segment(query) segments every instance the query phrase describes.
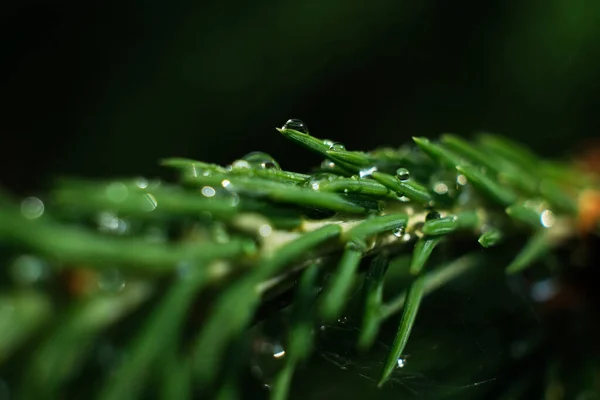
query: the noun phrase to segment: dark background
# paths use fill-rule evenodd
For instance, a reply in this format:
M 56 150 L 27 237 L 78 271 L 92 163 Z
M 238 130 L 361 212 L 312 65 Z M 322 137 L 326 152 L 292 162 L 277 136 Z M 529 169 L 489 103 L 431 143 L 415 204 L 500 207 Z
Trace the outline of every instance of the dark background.
M 0 96 L 2 103 L 0 114 L 1 184 L 10 190 L 24 193 L 47 187 L 55 176 L 72 175 L 92 177 L 130 175 L 163 175 L 158 159 L 171 156 L 183 156 L 224 164 L 254 149 L 269 152 L 287 169 L 306 169 L 319 160 L 296 148 L 273 130 L 290 118 L 302 118 L 315 135 L 340 141 L 353 149 L 402 144 L 415 135 L 435 136 L 448 131 L 467 135 L 482 129 L 515 137 L 544 155 L 565 156 L 587 139 L 597 136 L 600 62 L 600 3 L 594 0 L 382 1 L 309 0 L 248 2 L 220 1 L 28 1 L 4 2 L 0 9 Z

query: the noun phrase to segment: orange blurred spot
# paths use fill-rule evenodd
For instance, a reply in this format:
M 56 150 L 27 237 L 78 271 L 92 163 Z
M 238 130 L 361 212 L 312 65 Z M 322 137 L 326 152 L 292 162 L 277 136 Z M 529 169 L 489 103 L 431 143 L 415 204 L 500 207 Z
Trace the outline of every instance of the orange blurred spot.
M 600 219 L 600 191 L 593 190 L 585 190 L 580 194 L 579 201 L 579 209 L 578 228 L 581 234 L 584 235 L 589 233 L 595 229 Z
M 84 268 L 79 268 L 69 271 L 66 278 L 67 289 L 70 294 L 77 297 L 84 297 L 93 293 L 97 289 L 98 275 L 97 271 L 90 268 Z

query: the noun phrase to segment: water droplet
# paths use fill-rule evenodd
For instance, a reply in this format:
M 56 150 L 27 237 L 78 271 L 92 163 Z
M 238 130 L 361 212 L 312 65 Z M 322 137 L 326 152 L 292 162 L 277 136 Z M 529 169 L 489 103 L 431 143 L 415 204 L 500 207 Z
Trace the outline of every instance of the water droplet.
M 359 178 L 359 175 L 352 175 L 351 178 L 353 180 L 359 180 L 360 176 Z
M 406 203 L 410 202 L 410 198 L 407 197 L 401 194 L 397 193 L 398 199 L 399 200 L 402 202 Z
M 234 161 L 231 165 L 231 168 L 234 169 L 247 169 L 251 168 L 251 166 L 249 162 L 245 160 L 242 159 Z
M 306 180 L 304 181 L 303 186 L 306 187 L 310 188 L 314 190 L 319 190 L 322 183 L 324 182 L 328 182 L 333 180 L 337 177 L 335 175 L 327 173 L 319 173 L 310 177 Z
M 146 193 L 145 195 L 145 199 L 147 200 L 143 205 L 142 207 L 144 211 L 148 211 L 149 212 L 155 210 L 158 204 L 156 198 L 150 193 Z
M 102 272 L 99 278 L 98 282 L 98 286 L 100 290 L 107 292 L 117 293 L 122 291 L 125 288 L 126 282 L 123 276 L 120 271 L 116 268 L 112 268 Z
M 346 150 L 345 146 L 342 143 L 336 142 L 332 144 L 329 149 L 332 151 L 344 151 Z
M 403 368 L 406 364 L 406 360 L 407 359 L 399 357 L 401 358 L 398 358 L 397 363 L 397 368 Z
M 405 227 L 402 225 L 395 228 L 394 228 L 392 232 L 394 236 L 401 238 L 404 235 L 405 231 Z
M 540 215 L 540 221 L 543 227 L 548 228 L 552 227 L 554 224 L 556 219 L 554 213 L 546 208 Z
M 127 224 L 123 219 L 118 218 L 116 214 L 109 212 L 100 212 L 97 218 L 98 228 L 100 231 L 105 232 L 117 234 L 122 234 L 126 232 L 127 228 Z
M 466 185 L 468 181 L 465 175 L 461 174 L 459 174 L 458 176 L 457 174 L 456 180 L 457 184 L 462 186 Z
M 126 200 L 128 196 L 128 189 L 124 183 L 120 182 L 113 182 L 108 185 L 106 189 L 106 195 L 108 199 L 116 203 L 122 202 Z
M 373 167 L 366 168 L 359 171 L 359 174 L 360 178 L 365 178 L 371 176 L 375 171 L 376 173 L 377 169 L 375 166 L 371 166 Z
M 320 168 L 325 169 L 334 169 L 336 166 L 334 162 L 330 160 L 325 160 L 321 163 Z
M 328 139 L 324 139 L 326 140 L 323 140 L 323 145 L 327 146 L 330 150 L 331 148 L 335 143 L 334 141 Z
M 231 186 L 232 186 L 230 181 L 226 179 L 224 179 L 221 183 L 222 187 L 228 190 L 231 190 Z
M 46 277 L 49 273 L 47 264 L 43 260 L 31 255 L 22 255 L 17 257 L 10 266 L 10 271 L 13 278 L 17 283 L 27 285 L 34 284 Z
M 442 195 L 447 193 L 448 191 L 448 187 L 445 183 L 441 182 L 437 182 L 434 186 L 433 189 L 436 193 Z
M 441 218 L 440 213 L 436 211 L 430 211 L 426 216 L 425 220 L 428 221 L 432 220 L 439 219 Z
M 239 195 L 237 193 L 233 192 L 230 193 L 231 196 L 229 200 L 230 204 L 232 207 L 236 207 L 239 205 L 240 199 Z
M 248 162 L 250 166 L 256 168 L 270 169 L 274 169 L 281 170 L 280 166 L 274 158 L 268 154 L 263 152 L 252 152 L 243 157 L 242 159 Z
M 271 235 L 272 231 L 272 227 L 268 224 L 264 224 L 262 225 L 261 225 L 258 231 L 259 231 L 259 235 L 262 237 L 267 237 Z
M 277 343 L 273 345 L 273 357 L 276 358 L 281 358 L 285 356 L 285 350 L 281 344 Z
M 404 168 L 398 168 L 396 172 L 396 178 L 403 182 L 408 181 L 410 178 L 410 172 L 408 169 Z
M 147 188 L 149 183 L 147 179 L 143 177 L 140 177 L 136 179 L 136 186 L 142 189 L 143 189 Z M 198 175 L 193 175 L 196 176 Z
M 206 197 L 210 197 L 208 198 L 215 196 L 216 192 L 214 188 L 210 186 L 204 186 L 201 190 L 201 194 Z
M 302 120 L 298 119 L 289 119 L 284 125 L 281 129 L 292 129 L 302 133 L 308 134 L 308 129 L 306 125 Z
M 44 210 L 44 204 L 39 198 L 35 197 L 26 197 L 21 203 L 21 212 L 24 217 L 28 219 L 34 219 L 39 218 L 43 214 Z

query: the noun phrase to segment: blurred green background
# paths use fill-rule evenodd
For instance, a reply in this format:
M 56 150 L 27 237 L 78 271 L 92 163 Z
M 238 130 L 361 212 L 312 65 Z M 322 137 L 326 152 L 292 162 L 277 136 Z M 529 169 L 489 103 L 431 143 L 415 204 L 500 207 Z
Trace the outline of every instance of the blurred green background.
M 448 130 L 465 135 L 481 129 L 513 136 L 544 154 L 562 156 L 585 138 L 596 136 L 600 121 L 596 111 L 600 90 L 600 3 L 593 0 L 395 1 L 366 1 L 314 0 L 241 2 L 237 1 L 71 1 L 24 0 L 0 5 L 2 63 L 0 67 L 2 105 L 0 123 L 2 184 L 15 191 L 28 192 L 48 185 L 56 175 L 102 176 L 163 174 L 156 161 L 166 156 L 185 156 L 224 164 L 254 149 L 269 152 L 287 169 L 305 169 L 319 160 L 299 151 L 273 130 L 290 118 L 302 118 L 316 135 L 344 142 L 348 147 L 365 149 L 379 145 L 400 145 L 415 135 L 435 136 Z

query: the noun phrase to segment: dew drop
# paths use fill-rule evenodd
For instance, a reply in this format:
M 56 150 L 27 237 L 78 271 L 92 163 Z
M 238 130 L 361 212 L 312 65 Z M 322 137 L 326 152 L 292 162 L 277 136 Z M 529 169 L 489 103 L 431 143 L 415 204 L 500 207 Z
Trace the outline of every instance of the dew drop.
M 437 194 L 442 195 L 447 193 L 448 191 L 449 190 L 447 185 L 443 182 L 438 182 L 434 185 L 433 189 Z
M 324 139 L 326 140 L 323 140 L 323 145 L 327 146 L 330 150 L 331 148 L 335 143 L 334 141 L 328 139 Z
M 97 216 L 98 229 L 103 232 L 118 234 L 122 234 L 126 232 L 128 227 L 126 222 L 122 219 L 118 218 L 116 214 L 109 212 L 102 212 Z
M 306 187 L 310 188 L 314 190 L 319 190 L 323 182 L 327 182 L 331 181 L 336 178 L 336 176 L 332 174 L 326 173 L 320 173 L 312 176 L 306 180 L 304 181 L 303 186 Z
M 281 358 L 285 356 L 285 350 L 281 344 L 277 343 L 273 345 L 273 357 L 276 358 Z
M 399 226 L 393 229 L 392 234 L 393 232 L 393 235 L 399 238 L 400 238 L 404 235 L 405 231 L 405 227 L 402 225 L 403 226 Z
M 125 287 L 126 283 L 124 278 L 120 271 L 116 268 L 112 268 L 103 272 L 100 276 L 98 281 L 98 285 L 99 289 L 106 292 L 117 293 L 122 291 Z
M 236 160 L 231 164 L 231 168 L 234 169 L 247 169 L 251 168 L 251 166 L 249 162 L 245 160 L 241 159 L 240 160 Z
M 21 284 L 28 285 L 34 284 L 46 277 L 49 273 L 47 264 L 40 259 L 31 255 L 22 255 L 17 257 L 10 266 L 11 275 L 16 282 Z
M 456 178 L 456 181 L 458 185 L 462 186 L 466 185 L 468 181 L 467 180 L 466 176 L 462 174 L 458 174 Z
M 302 133 L 308 134 L 308 129 L 306 125 L 302 120 L 298 119 L 289 119 L 284 125 L 281 129 L 292 129 Z
M 210 186 L 204 186 L 201 190 L 201 194 L 204 196 L 209 198 L 215 196 L 216 192 L 214 188 Z
M 271 235 L 272 231 L 272 229 L 271 225 L 267 224 L 262 224 L 264 225 L 261 225 L 258 231 L 260 236 L 264 238 L 265 238 Z
M 397 359 L 397 368 L 403 368 L 406 364 L 406 359 L 401 357 Z
M 325 160 L 321 163 L 320 167 L 323 169 L 330 170 L 335 168 L 336 166 L 334 162 L 330 160 Z
M 410 178 L 410 172 L 408 169 L 404 168 L 398 168 L 396 172 L 396 176 L 400 181 L 404 182 L 409 180 Z
M 281 169 L 277 161 L 273 157 L 266 153 L 262 152 L 253 152 L 244 156 L 242 159 L 243 160 L 249 163 L 250 166 L 255 168 L 270 169 L 275 169 L 279 170 Z
M 21 212 L 24 217 L 28 219 L 37 219 L 43 214 L 44 210 L 44 204 L 39 198 L 35 197 L 26 197 L 21 203 Z
M 427 221 L 439 219 L 441 218 L 440 213 L 436 211 L 430 211 L 426 216 L 425 220 Z
M 143 189 L 147 188 L 149 183 L 147 179 L 143 177 L 140 177 L 136 179 L 136 186 L 139 188 Z
M 332 144 L 331 145 L 329 149 L 332 151 L 345 151 L 346 149 L 345 147 L 342 143 L 336 142 Z
M 108 199 L 116 203 L 121 203 L 127 199 L 129 193 L 128 189 L 124 183 L 120 182 L 113 182 L 108 185 L 106 189 L 106 195 Z
M 143 203 L 142 208 L 145 211 L 149 212 L 155 210 L 158 204 L 156 198 L 150 193 L 146 193 L 144 197 L 147 201 Z
M 552 227 L 554 224 L 556 219 L 554 213 L 546 208 L 540 215 L 540 221 L 543 227 L 548 228 Z
M 398 200 L 399 200 L 404 203 L 406 203 L 410 202 L 410 198 L 407 197 L 403 195 L 398 193 L 397 196 L 398 196 Z
M 375 171 L 376 173 L 377 169 L 375 166 L 371 166 L 373 167 L 366 168 L 359 171 L 359 174 L 360 178 L 365 178 L 371 176 Z

